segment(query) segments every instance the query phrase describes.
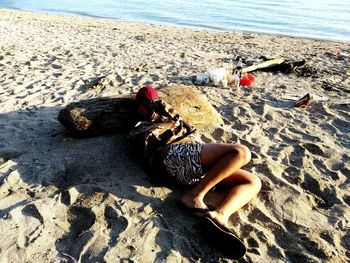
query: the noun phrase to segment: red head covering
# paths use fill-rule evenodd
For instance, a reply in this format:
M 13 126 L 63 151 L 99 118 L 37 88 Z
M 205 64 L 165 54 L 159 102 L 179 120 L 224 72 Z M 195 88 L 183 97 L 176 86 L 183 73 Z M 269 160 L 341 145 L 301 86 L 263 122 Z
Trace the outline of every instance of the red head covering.
M 146 104 L 159 97 L 157 91 L 151 86 L 145 86 L 138 90 L 137 94 L 136 95 L 136 101 L 140 104 Z

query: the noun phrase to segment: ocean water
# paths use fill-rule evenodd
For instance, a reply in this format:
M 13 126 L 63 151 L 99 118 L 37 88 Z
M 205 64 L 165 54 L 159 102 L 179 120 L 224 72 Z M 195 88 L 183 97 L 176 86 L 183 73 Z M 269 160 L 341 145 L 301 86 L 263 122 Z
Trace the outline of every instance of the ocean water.
M 148 1 L 144 0 L 58 0 L 0 0 L 0 8 L 16 9 L 40 12 L 65 14 L 113 19 L 117 20 L 163 24 L 228 31 L 252 32 L 293 36 L 344 41 L 350 42 L 350 0 L 247 0 L 243 1 L 231 0 L 152 0 Z

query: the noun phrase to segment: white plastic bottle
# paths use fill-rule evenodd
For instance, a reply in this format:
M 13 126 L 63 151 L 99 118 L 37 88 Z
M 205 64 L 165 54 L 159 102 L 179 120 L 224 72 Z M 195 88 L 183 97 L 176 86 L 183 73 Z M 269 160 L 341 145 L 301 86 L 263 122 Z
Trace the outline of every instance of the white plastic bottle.
M 226 69 L 224 68 L 216 68 L 214 69 L 208 70 L 208 75 L 211 81 L 213 82 L 214 86 L 218 86 L 227 87 L 228 81 L 228 75 L 229 75 Z

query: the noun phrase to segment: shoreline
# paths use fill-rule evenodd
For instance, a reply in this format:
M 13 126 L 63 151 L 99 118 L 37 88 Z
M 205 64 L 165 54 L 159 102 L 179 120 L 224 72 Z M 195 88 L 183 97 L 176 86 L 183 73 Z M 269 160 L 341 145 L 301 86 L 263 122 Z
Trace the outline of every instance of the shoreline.
M 53 12 L 48 11 L 44 12 L 11 8 L 0 8 L 0 10 L 3 10 L 33 13 L 36 14 L 64 16 L 71 17 L 91 19 L 111 21 L 112 22 L 119 22 L 135 24 L 156 25 L 164 26 L 169 27 L 173 27 L 181 29 L 197 30 L 204 31 L 209 31 L 225 33 L 242 34 L 262 35 L 280 37 L 286 37 L 312 40 L 317 41 L 323 41 L 336 42 L 346 44 L 350 44 L 350 37 L 348 40 L 344 39 L 334 39 L 323 37 L 309 37 L 305 36 L 291 35 L 280 33 L 264 32 L 260 32 L 252 30 L 240 30 L 210 27 L 192 25 L 182 24 L 174 24 L 163 22 L 132 21 L 124 20 L 119 20 L 115 18 L 99 16 L 96 16 L 88 14 L 80 14 L 65 12 Z
M 0 241 L 0 257 L 6 262 L 118 261 L 151 262 L 210 262 L 231 261 L 207 243 L 200 233 L 200 220 L 181 211 L 175 206 L 185 189 L 154 184 L 131 154 L 125 134 L 119 134 L 83 139 L 75 139 L 68 136 L 57 119 L 59 111 L 69 103 L 101 97 L 113 97 L 133 93 L 146 84 L 158 89 L 179 84 L 192 86 L 191 77 L 212 68 L 233 66 L 233 58 L 240 56 L 251 62 L 260 62 L 259 56 L 280 57 L 293 61 L 305 59 L 308 66 L 317 70 L 317 76 L 308 77 L 275 72 L 253 72 L 256 81 L 252 87 L 234 87 L 194 86 L 203 94 L 225 120 L 225 125 L 212 131 L 204 131 L 200 139 L 205 143 L 242 143 L 252 151 L 252 161 L 244 168 L 259 176 L 264 184 L 257 197 L 231 217 L 231 228 L 249 249 L 244 259 L 248 262 L 346 262 L 350 257 L 350 208 L 350 156 L 350 57 L 336 58 L 335 51 L 339 49 L 350 55 L 350 45 L 338 42 L 253 34 L 240 34 L 189 29 L 168 26 L 46 14 L 0 9 L 0 179 L 0 233 L 7 238 Z M 308 92 L 316 98 L 311 106 L 304 108 L 295 108 L 295 101 Z M 217 205 L 223 193 L 218 191 L 209 194 L 204 201 Z

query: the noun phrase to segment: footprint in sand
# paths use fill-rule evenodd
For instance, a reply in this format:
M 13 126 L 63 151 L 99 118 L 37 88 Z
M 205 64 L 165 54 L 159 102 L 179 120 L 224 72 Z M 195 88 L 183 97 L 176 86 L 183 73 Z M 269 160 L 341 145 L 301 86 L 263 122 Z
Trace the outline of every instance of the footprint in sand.
M 39 221 L 40 224 L 37 225 L 34 230 L 24 237 L 24 246 L 26 247 L 33 243 L 41 236 L 44 222 L 43 218 L 41 214 L 38 210 L 36 206 L 34 204 L 30 204 L 26 206 L 21 210 L 21 211 L 24 216 L 27 216 L 35 218 Z
M 334 204 L 341 203 L 341 201 L 338 196 L 336 189 L 333 187 L 327 187 L 327 185 L 323 183 L 319 180 L 317 180 L 311 175 L 305 172 L 304 177 L 304 182 L 301 184 L 302 188 L 310 192 L 323 200 L 324 203 L 320 203 L 319 206 L 321 208 L 329 208 L 333 206 Z
M 34 204 L 30 204 L 26 206 L 22 209 L 22 214 L 26 216 L 30 216 L 35 218 L 38 219 L 41 224 L 45 223 L 44 222 L 42 215 L 40 213 L 37 208 Z
M 331 245 L 331 246 L 335 246 L 335 241 L 333 236 L 332 233 L 329 233 L 331 232 L 326 230 L 320 233 L 320 238 L 321 238 Z
M 323 176 L 327 177 L 331 177 L 334 181 L 341 179 L 340 178 L 337 172 L 331 170 L 326 166 L 324 162 L 316 159 L 314 159 L 313 162 L 314 166 L 323 174 Z
M 339 119 L 334 119 L 332 122 L 332 123 L 337 130 L 341 131 L 341 132 L 346 134 L 350 132 L 350 122 L 345 121 L 338 118 Z
M 104 216 L 107 223 L 107 228 L 111 229 L 110 234 L 109 246 L 114 246 L 117 242 L 119 236 L 128 226 L 128 220 L 124 217 L 119 215 L 116 209 L 110 206 L 106 206 Z
M 317 155 L 323 157 L 329 157 L 325 152 L 322 146 L 318 145 L 319 144 L 309 143 L 303 143 L 300 145 L 306 149 L 306 150 L 315 155 Z
M 117 210 L 111 206 L 104 207 L 104 212 L 103 216 L 107 224 L 107 229 L 109 229 L 109 237 L 100 234 L 93 230 L 89 231 L 94 234 L 84 247 L 80 254 L 81 256 L 81 262 L 99 262 L 104 261 L 105 256 L 108 251 L 108 248 L 113 247 L 118 243 L 118 239 L 120 235 L 128 226 L 128 222 L 126 218 L 122 216 L 120 216 Z M 96 213 L 99 215 L 98 218 L 102 215 L 102 211 L 103 207 L 101 207 L 100 211 Z
M 350 232 L 348 232 L 348 233 L 344 235 L 341 239 L 341 246 L 345 248 L 346 252 L 346 254 L 349 258 L 350 256 Z
M 292 145 L 292 152 L 286 157 L 287 159 L 287 164 L 297 168 L 302 168 L 304 164 L 305 156 L 305 148 L 299 145 Z
M 284 249 L 287 260 L 291 262 L 313 262 L 313 256 L 323 260 L 327 260 L 331 255 L 330 251 L 326 252 L 327 251 L 321 240 L 311 240 L 308 235 L 301 232 L 302 231 L 307 233 L 308 229 L 303 229 L 303 227 L 288 220 L 284 220 L 284 224 L 287 231 L 277 228 L 273 230 L 273 234 L 275 235 L 277 243 Z M 306 251 L 310 253 L 308 256 L 299 246 L 301 245 L 304 247 Z
M 299 134 L 301 135 L 303 140 L 314 141 L 312 142 L 319 141 L 320 139 L 320 138 L 316 136 L 313 136 L 309 134 L 304 132 L 302 129 L 298 129 L 291 127 L 287 128 L 286 127 L 286 132 L 289 134 Z
M 71 206 L 68 211 L 68 221 L 70 225 L 69 232 L 61 238 L 56 241 L 56 249 L 64 255 L 69 255 L 78 260 L 85 246 L 92 237 L 93 235 L 91 231 L 88 231 L 95 222 L 96 218 L 95 214 L 88 208 L 81 207 L 75 206 Z

